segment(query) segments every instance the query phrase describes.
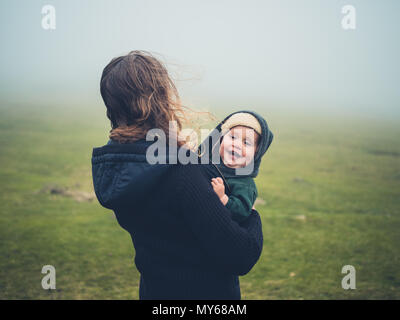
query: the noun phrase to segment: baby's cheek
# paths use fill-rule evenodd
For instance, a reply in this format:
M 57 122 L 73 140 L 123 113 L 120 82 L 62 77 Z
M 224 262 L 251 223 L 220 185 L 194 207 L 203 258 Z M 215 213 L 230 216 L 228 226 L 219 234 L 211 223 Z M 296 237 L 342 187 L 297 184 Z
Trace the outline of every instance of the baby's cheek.
M 224 149 L 223 143 L 220 148 L 219 153 L 220 156 L 223 160 L 225 150 Z
M 249 162 L 254 158 L 255 152 L 254 148 L 249 149 L 251 150 L 246 150 L 246 158 Z

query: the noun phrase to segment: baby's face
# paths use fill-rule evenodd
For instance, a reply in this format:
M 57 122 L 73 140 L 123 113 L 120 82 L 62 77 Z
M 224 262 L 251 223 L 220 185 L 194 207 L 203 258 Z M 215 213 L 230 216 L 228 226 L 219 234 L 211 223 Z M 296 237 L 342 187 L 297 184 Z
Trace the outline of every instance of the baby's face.
M 258 145 L 259 136 L 253 129 L 243 126 L 237 126 L 232 128 L 231 128 L 229 132 L 224 135 L 221 145 L 220 150 L 220 155 L 222 160 L 225 165 L 231 168 L 239 168 L 247 166 L 253 159 Z

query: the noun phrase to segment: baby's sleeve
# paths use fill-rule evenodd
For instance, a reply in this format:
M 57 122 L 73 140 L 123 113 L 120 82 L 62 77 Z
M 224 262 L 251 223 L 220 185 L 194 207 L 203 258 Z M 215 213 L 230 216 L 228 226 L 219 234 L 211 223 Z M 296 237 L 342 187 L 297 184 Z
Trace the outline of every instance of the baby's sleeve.
M 228 201 L 225 207 L 231 211 L 232 217 L 235 221 L 240 222 L 244 221 L 251 213 L 252 208 L 254 203 L 257 196 L 257 191 L 255 185 L 233 184 L 230 196 L 228 197 Z

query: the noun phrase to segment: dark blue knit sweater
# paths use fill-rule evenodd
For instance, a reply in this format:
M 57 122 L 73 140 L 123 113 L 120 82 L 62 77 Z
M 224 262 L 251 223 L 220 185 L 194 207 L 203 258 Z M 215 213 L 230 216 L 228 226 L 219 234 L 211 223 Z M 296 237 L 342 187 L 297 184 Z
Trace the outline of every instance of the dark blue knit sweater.
M 222 204 L 212 189 L 209 178 L 203 165 L 161 164 L 151 165 L 146 161 L 145 152 L 151 142 L 141 140 L 131 144 L 110 144 L 93 149 L 92 164 L 93 183 L 98 200 L 105 207 L 113 210 L 120 225 L 130 233 L 136 251 L 135 264 L 141 275 L 139 293 L 141 299 L 240 299 L 240 292 L 238 276 L 248 273 L 257 261 L 262 251 L 263 239 L 259 214 L 253 210 L 249 218 L 240 225 L 231 218 L 231 213 Z

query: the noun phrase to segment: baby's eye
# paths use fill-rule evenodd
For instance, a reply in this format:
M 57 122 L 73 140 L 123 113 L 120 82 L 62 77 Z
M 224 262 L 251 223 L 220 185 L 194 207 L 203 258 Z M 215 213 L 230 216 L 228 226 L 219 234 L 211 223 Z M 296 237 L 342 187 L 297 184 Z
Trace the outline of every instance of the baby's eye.
M 247 146 L 252 146 L 252 143 L 251 142 L 246 140 L 245 143 Z

